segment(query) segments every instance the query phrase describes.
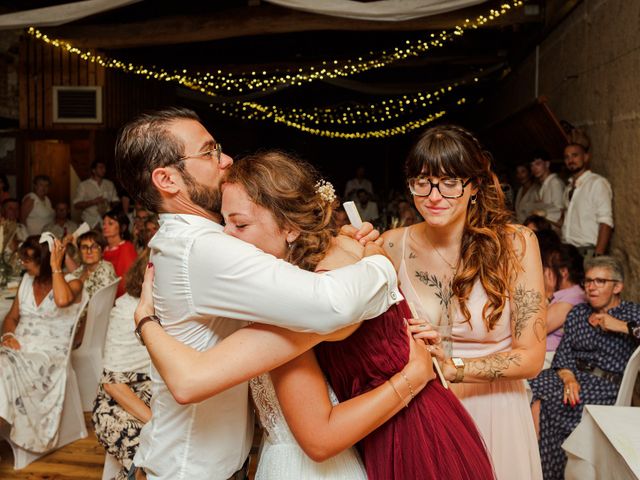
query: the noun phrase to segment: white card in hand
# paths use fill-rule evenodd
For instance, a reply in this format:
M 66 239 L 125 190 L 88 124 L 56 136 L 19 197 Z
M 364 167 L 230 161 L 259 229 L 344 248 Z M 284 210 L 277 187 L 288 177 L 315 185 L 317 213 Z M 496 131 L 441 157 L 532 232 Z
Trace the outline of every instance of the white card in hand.
M 78 237 L 89 231 L 90 231 L 90 226 L 85 222 L 83 222 L 72 234 L 72 235 L 75 241 Z
M 358 229 L 360 229 L 363 223 L 357 208 L 353 201 L 348 201 L 343 203 L 343 206 L 348 216 L 351 225 Z

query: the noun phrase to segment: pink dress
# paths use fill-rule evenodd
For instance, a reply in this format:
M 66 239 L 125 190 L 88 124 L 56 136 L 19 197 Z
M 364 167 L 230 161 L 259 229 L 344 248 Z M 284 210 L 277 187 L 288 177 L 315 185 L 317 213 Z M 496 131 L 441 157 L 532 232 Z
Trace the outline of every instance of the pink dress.
M 513 480 L 542 479 L 541 465 L 537 441 L 524 380 L 500 380 L 488 383 L 471 383 L 449 384 L 474 420 L 483 437 L 491 456 L 496 474 L 497 480 Z M 452 308 L 453 328 L 452 326 L 453 357 L 474 358 L 511 350 L 511 332 L 509 303 L 506 307 L 501 318 L 493 330 L 487 332 L 482 316 L 482 309 L 488 297 L 479 280 L 472 289 L 467 305 L 471 315 L 471 321 L 466 323 L 455 303 Z M 418 314 L 422 316 L 422 302 L 413 285 L 405 264 L 405 247 L 408 228 L 404 231 L 402 259 L 398 274 L 399 281 L 406 300 L 415 305 Z

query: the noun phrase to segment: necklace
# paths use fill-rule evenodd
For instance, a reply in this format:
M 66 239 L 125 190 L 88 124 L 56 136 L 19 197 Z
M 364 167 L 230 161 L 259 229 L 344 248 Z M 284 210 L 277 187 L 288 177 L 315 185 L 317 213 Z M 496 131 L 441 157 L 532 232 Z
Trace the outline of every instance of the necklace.
M 457 269 L 457 265 L 455 265 L 449 262 L 440 252 L 431 241 L 427 235 L 425 235 L 426 238 L 428 242 L 440 258 L 455 272 Z M 459 260 L 455 262 L 457 263 L 456 264 L 460 261 Z

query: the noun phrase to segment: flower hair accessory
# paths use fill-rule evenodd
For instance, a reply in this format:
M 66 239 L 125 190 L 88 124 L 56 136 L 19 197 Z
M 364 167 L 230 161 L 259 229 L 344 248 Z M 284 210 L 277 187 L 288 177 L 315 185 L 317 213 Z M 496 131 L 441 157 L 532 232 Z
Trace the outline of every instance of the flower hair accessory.
M 325 202 L 329 203 L 333 203 L 336 198 L 335 189 L 331 183 L 324 180 L 319 180 L 315 185 L 315 189 L 317 193 Z

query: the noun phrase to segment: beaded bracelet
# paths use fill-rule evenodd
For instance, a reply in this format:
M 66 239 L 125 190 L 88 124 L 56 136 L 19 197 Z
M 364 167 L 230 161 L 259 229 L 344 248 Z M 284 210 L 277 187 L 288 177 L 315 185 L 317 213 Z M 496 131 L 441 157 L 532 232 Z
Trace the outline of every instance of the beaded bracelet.
M 408 378 L 404 372 L 405 371 L 401 371 L 398 373 L 400 373 L 406 382 L 409 388 L 410 395 L 412 400 L 415 398 L 414 391 L 412 386 Z

